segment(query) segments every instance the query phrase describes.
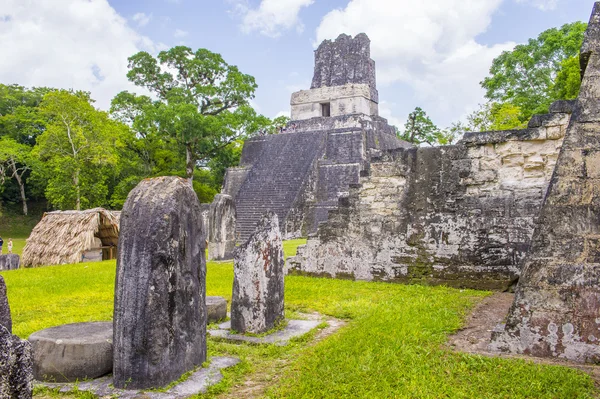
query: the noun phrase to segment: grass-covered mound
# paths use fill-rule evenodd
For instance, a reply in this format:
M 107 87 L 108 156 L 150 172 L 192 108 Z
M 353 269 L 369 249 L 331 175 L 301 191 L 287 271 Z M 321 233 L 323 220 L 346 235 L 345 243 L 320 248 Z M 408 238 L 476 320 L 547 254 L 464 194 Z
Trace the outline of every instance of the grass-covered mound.
M 239 356 L 242 360 L 241 364 L 225 372 L 225 379 L 205 396 L 211 397 L 228 390 L 227 397 L 239 397 L 235 392 L 247 377 L 266 390 L 266 397 L 288 398 L 591 398 L 596 394 L 590 377 L 578 371 L 562 367 L 536 365 L 530 362 L 488 358 L 451 352 L 443 346 L 447 335 L 459 328 L 468 309 L 487 293 L 438 287 L 360 282 L 288 276 L 286 280 L 286 312 L 313 311 L 349 320 L 347 326 L 316 345 L 310 345 L 310 337 L 296 341 L 287 347 L 239 345 L 208 340 L 208 356 L 221 355 Z M 13 315 L 15 333 L 24 337 L 41 328 L 78 321 L 110 320 L 112 316 L 115 261 L 70 265 L 2 272 L 7 282 Z M 231 262 L 208 263 L 207 294 L 231 298 L 233 271 Z M 287 253 L 293 251 L 297 242 L 286 244 Z

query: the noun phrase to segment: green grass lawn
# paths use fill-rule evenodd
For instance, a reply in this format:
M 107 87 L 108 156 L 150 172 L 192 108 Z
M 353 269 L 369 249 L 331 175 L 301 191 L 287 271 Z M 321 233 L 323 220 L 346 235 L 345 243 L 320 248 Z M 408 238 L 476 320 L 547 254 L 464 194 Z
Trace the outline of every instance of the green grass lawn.
M 444 347 L 447 336 L 460 327 L 466 313 L 486 292 L 436 287 L 375 283 L 288 276 L 286 280 L 286 312 L 313 311 L 348 320 L 347 326 L 316 345 L 310 345 L 310 336 L 285 347 L 240 345 L 208 340 L 208 356 L 221 355 L 237 356 L 243 360 L 239 365 L 224 372 L 225 379 L 202 397 L 213 397 L 242 385 L 244 380 L 249 377 L 267 386 L 266 397 L 273 398 L 591 398 L 598 394 L 590 377 L 581 372 L 564 367 L 536 365 L 527 361 L 489 358 L 452 352 Z M 64 323 L 98 320 L 110 320 L 112 316 L 115 269 L 115 261 L 59 266 L 1 272 L 7 282 L 9 298 L 13 314 L 14 332 L 24 338 L 39 329 Z M 207 294 L 231 298 L 233 271 L 231 262 L 210 263 L 207 274 Z M 285 244 L 289 256 L 299 242 Z

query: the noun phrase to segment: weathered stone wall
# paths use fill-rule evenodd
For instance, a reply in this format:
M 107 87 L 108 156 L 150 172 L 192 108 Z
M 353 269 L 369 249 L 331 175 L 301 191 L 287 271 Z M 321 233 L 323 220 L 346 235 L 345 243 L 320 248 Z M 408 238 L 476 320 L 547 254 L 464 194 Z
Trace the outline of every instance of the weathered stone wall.
M 581 52 L 582 85 L 550 185 L 524 266 L 523 271 L 507 321 L 504 333 L 498 335 L 492 346 L 507 351 L 545 357 L 559 357 L 580 362 L 600 362 L 600 143 L 600 1 L 594 7 Z
M 523 130 L 469 134 L 457 146 L 389 150 L 382 152 L 381 157 L 372 159 L 365 171 L 368 175 L 359 178 L 346 196 L 339 201 L 339 210 L 330 210 L 328 222 L 321 225 L 316 236 L 310 237 L 306 246 L 300 249 L 297 257 L 287 260 L 292 272 L 369 280 L 402 281 L 418 281 L 430 283 L 444 283 L 457 286 L 497 289 L 506 289 L 519 274 L 519 262 L 525 255 L 545 190 L 550 179 L 569 117 L 566 112 L 537 118 L 544 121 L 538 127 Z M 341 193 L 318 191 L 325 196 L 323 203 L 331 203 Z
M 305 90 L 293 93 L 291 99 L 291 120 L 302 120 L 323 116 L 321 104 L 328 103 L 330 107 L 330 117 L 355 114 L 360 114 L 372 116 L 378 116 L 378 105 L 370 97 L 371 94 L 369 86 L 365 84 L 347 84 L 342 86 L 324 87 L 309 90 Z

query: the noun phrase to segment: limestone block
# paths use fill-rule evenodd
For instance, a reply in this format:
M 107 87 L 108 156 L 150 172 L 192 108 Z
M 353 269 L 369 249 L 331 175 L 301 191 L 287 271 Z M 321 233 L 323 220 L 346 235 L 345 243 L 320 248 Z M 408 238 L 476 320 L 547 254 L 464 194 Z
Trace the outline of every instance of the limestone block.
M 501 160 L 498 156 L 493 158 L 481 158 L 479 161 L 479 168 L 482 170 L 497 170 L 501 168 L 502 164 Z
M 522 155 L 521 144 L 523 144 L 519 141 L 508 141 L 502 143 L 496 144 L 495 149 L 496 153 L 498 153 L 502 158 L 512 155 Z
M 227 302 L 225 298 L 218 296 L 206 296 L 207 319 L 207 323 L 214 323 L 222 320 L 227 317 Z
M 0 271 L 3 270 L 14 270 L 19 268 L 20 266 L 20 258 L 18 254 L 7 254 L 5 255 L 0 255 Z
M 112 343 L 113 331 L 113 322 L 90 322 L 63 325 L 46 329 L 34 333 L 28 338 L 32 345 L 33 361 L 33 371 L 35 379 L 42 381 L 59 382 L 69 382 L 100 377 L 111 372 L 113 365 L 113 347 Z
M 543 169 L 545 165 L 545 162 L 543 157 L 539 155 L 531 155 L 533 156 L 528 156 L 525 160 L 524 168 L 525 170 L 536 169 Z
M 12 333 L 12 321 L 9 303 L 8 304 L 7 290 L 5 282 L 2 276 L 0 276 L 0 326 L 4 326 L 8 331 L 10 333 Z
M 520 166 L 524 165 L 525 159 L 523 155 L 521 154 L 512 154 L 508 155 L 505 155 L 502 159 L 502 161 L 503 167 Z
M 600 151 L 595 151 L 585 154 L 585 166 L 587 173 L 588 178 L 600 178 Z
M 223 194 L 217 194 L 210 206 L 209 215 L 208 241 L 209 245 L 208 250 L 209 260 L 224 260 L 233 258 L 233 252 L 236 242 L 236 211 L 234 202 L 231 196 Z
M 546 135 L 547 139 L 554 140 L 556 140 L 564 137 L 565 132 L 565 128 L 563 126 L 559 125 L 557 126 L 551 126 L 546 128 Z
M 250 236 L 249 240 L 237 249 L 234 260 L 234 278 L 231 311 L 231 328 L 238 332 L 262 333 L 271 329 L 284 318 L 284 261 L 282 241 L 277 214 L 268 211 L 260 220 L 254 233 Z
M 202 229 L 200 202 L 188 181 L 177 177 L 160 177 L 142 181 L 128 196 L 121 215 L 115 298 L 113 351 L 114 361 L 114 385 L 118 388 L 144 389 L 164 386 L 177 379 L 183 374 L 202 364 L 206 359 L 206 321 L 205 290 L 206 272 L 204 235 Z
M 0 326 L 0 398 L 15 399 L 31 399 L 33 391 L 33 374 L 32 369 L 31 346 L 27 340 L 22 340 L 10 333 L 4 326 Z

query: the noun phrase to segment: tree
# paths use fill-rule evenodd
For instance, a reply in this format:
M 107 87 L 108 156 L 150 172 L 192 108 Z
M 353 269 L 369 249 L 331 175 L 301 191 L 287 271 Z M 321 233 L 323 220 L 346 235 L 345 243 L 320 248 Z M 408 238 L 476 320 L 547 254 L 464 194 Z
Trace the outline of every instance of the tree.
M 528 120 L 534 113 L 546 113 L 552 101 L 561 99 L 568 94 L 556 89 L 556 78 L 565 72 L 565 67 L 569 69 L 568 75 L 572 76 L 574 61 L 565 62 L 570 59 L 577 56 L 583 41 L 583 35 L 587 25 L 581 22 L 576 22 L 563 25 L 560 29 L 554 28 L 544 31 L 536 39 L 529 39 L 528 43 L 516 46 L 514 50 L 504 52 L 494 60 L 490 69 L 490 76 L 485 78 L 481 83 L 482 87 L 486 90 L 486 97 L 490 100 L 503 103 L 508 102 L 521 109 L 520 122 Z M 571 88 L 568 93 L 570 95 L 575 91 Z M 569 79 L 570 84 L 576 83 Z
M 18 185 L 22 204 L 23 214 L 26 215 L 28 214 L 27 200 L 25 190 L 24 174 L 30 170 L 30 159 L 31 147 L 20 143 L 9 137 L 0 137 L 0 176 L 0 186 L 4 181 L 5 177 L 14 178 Z
M 44 131 L 45 127 L 45 121 L 38 111 L 38 107 L 45 94 L 53 90 L 45 87 L 29 89 L 18 85 L 6 85 L 0 84 L 0 136 L 8 136 L 23 144 L 34 146 L 36 137 Z
M 116 114 L 129 116 L 133 129 L 143 136 L 172 140 L 185 151 L 186 159 L 185 166 L 187 178 L 192 181 L 195 167 L 202 162 L 206 162 L 231 143 L 261 129 L 266 128 L 270 123 L 269 119 L 258 115 L 249 105 L 257 86 L 252 76 L 241 73 L 237 67 L 227 64 L 220 55 L 201 48 L 195 52 L 184 46 L 178 46 L 166 51 L 160 52 L 156 58 L 145 52 L 140 52 L 129 58 L 129 66 L 128 79 L 137 85 L 146 88 L 155 96 L 156 101 L 149 97 L 125 92 L 118 94 L 113 101 L 111 111 Z
M 521 117 L 522 113 L 520 108 L 510 103 L 501 103 L 487 102 L 478 106 L 480 107 L 468 115 L 466 123 L 461 125 L 462 131 L 478 132 L 498 130 L 521 129 L 526 127 L 526 123 L 521 121 Z
M 427 115 L 426 112 L 419 107 L 416 107 L 414 111 L 409 114 L 405 127 L 404 132 L 398 134 L 400 139 L 417 144 L 426 143 L 432 146 L 436 144 L 450 144 L 453 140 L 451 131 L 443 131 L 436 126 Z
M 561 68 L 558 72 L 552 88 L 552 97 L 555 99 L 565 99 L 567 100 L 574 99 L 578 96 L 581 83 L 580 64 L 579 55 L 566 59 L 561 64 Z
M 110 119 L 106 113 L 96 110 L 92 105 L 88 93 L 60 90 L 46 94 L 40 106 L 40 110 L 47 119 L 46 131 L 38 137 L 34 153 L 44 165 L 36 173 L 47 179 L 46 196 L 49 201 L 60 208 L 74 208 L 79 210 L 83 207 L 104 205 L 108 193 L 107 178 L 117 161 L 116 148 L 122 146 L 121 139 L 127 127 Z

